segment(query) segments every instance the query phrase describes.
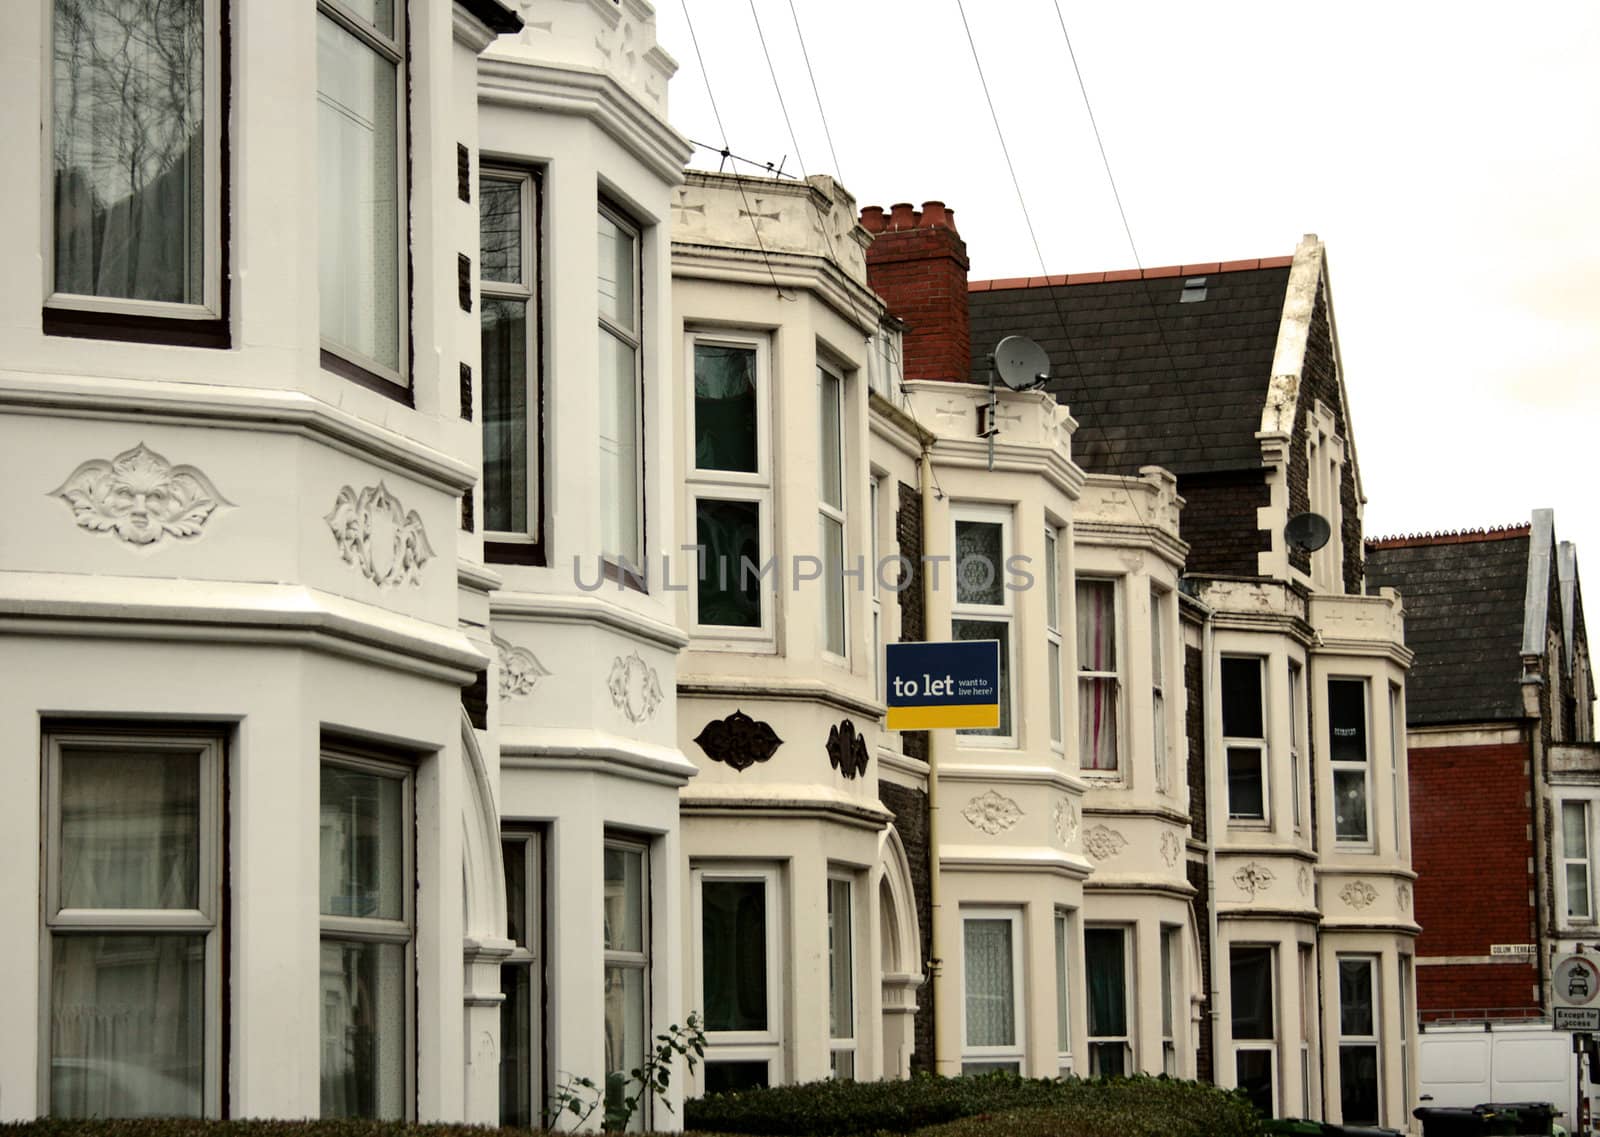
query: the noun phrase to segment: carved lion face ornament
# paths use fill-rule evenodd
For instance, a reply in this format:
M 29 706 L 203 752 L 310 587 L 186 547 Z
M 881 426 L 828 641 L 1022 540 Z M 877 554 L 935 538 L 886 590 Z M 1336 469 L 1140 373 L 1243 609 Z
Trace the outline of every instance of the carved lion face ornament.
M 82 463 L 52 495 L 61 498 L 71 507 L 79 527 L 95 532 L 112 532 L 132 545 L 150 545 L 165 536 L 192 537 L 200 533 L 208 517 L 220 505 L 229 505 L 203 473 L 189 465 L 173 466 L 161 455 L 146 448 L 142 442 L 110 460 L 96 459 Z

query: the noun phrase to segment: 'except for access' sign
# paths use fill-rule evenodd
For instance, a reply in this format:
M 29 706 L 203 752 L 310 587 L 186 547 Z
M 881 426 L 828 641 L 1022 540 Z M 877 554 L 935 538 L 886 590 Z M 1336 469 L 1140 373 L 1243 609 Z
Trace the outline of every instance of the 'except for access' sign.
M 1557 961 L 1552 973 L 1552 986 L 1553 1004 L 1555 1008 L 1593 1008 L 1600 1010 L 1600 961 L 1600 956 L 1577 954 L 1569 954 Z
M 1600 1032 L 1600 1007 L 1573 1007 L 1555 1006 L 1553 1010 L 1555 1030 L 1565 1030 L 1587 1032 Z
M 885 687 L 888 730 L 914 730 L 952 728 L 997 728 L 1000 724 L 1000 646 L 997 640 L 899 643 L 885 645 Z

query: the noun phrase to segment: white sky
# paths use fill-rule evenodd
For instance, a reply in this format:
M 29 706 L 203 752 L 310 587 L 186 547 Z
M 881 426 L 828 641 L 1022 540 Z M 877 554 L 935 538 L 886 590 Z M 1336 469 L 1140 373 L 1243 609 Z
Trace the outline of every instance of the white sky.
M 1535 507 L 1554 507 L 1558 539 L 1574 541 L 1590 566 L 1589 605 L 1600 605 L 1600 383 L 1600 5 L 1591 0 L 1539 0 L 1515 6 L 1404 2 L 1315 5 L 1229 0 L 1220 4 L 1059 0 L 1142 263 L 1151 266 L 1288 255 L 1307 231 L 1326 241 L 1370 536 L 1524 522 Z M 981 89 L 956 0 L 753 0 L 800 147 L 797 158 L 757 36 L 751 0 L 658 0 L 658 40 L 681 64 L 669 90 L 672 123 L 692 141 L 722 143 L 682 7 L 687 2 L 731 151 L 796 172 L 837 174 L 862 205 L 943 200 L 955 211 L 976 280 L 1041 272 Z M 1049 273 L 1134 267 L 1052 0 L 963 0 Z M 797 11 L 837 155 L 835 170 L 791 14 Z M 701 150 L 690 164 L 716 169 L 718 156 Z

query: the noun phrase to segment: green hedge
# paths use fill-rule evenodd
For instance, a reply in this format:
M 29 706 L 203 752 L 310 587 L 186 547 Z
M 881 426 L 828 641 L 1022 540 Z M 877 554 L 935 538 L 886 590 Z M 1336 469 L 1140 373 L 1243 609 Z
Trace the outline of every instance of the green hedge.
M 936 1126 L 927 1137 L 967 1137 L 1016 1134 L 1032 1137 L 1086 1137 L 1157 1134 L 1163 1137 L 1260 1137 L 1263 1131 L 1258 1115 L 1243 1096 L 1200 1083 L 1145 1077 L 1079 1080 L 1025 1079 L 1007 1073 L 975 1078 L 916 1077 L 907 1081 L 861 1082 L 828 1081 L 708 1096 L 685 1103 L 685 1125 L 692 1130 L 784 1137 L 850 1137 L 881 1133 L 908 1133 Z

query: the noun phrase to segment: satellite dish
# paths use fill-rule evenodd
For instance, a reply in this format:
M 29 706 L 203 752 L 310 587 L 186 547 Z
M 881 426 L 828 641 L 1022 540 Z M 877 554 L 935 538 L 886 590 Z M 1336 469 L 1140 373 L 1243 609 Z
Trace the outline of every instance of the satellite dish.
M 1006 386 L 1015 391 L 1029 390 L 1042 386 L 1049 377 L 1050 359 L 1042 347 L 1027 337 L 1012 335 L 1000 340 L 992 355 L 995 371 Z
M 1289 546 L 1297 551 L 1312 552 L 1321 549 L 1331 537 L 1331 527 L 1328 521 L 1319 514 L 1309 512 L 1296 515 L 1289 520 L 1284 529 L 1284 537 Z

